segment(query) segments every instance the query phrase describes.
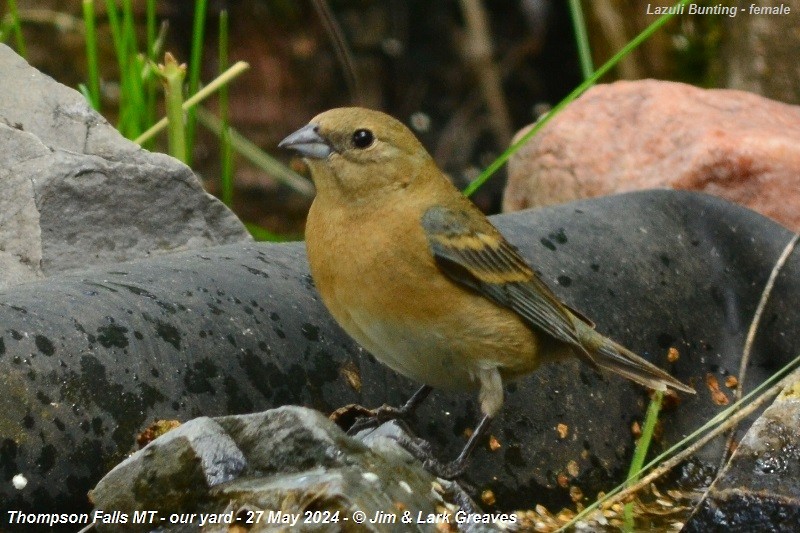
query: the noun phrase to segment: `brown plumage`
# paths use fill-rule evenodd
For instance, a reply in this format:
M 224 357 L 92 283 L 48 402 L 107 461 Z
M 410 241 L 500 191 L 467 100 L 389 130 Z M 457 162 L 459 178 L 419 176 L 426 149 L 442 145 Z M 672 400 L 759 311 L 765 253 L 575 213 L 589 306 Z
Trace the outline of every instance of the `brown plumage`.
M 596 332 L 592 324 L 561 302 L 489 220 L 452 185 L 417 139 L 402 123 L 383 113 L 359 108 L 343 108 L 326 111 L 280 143 L 304 155 L 318 191 L 306 225 L 306 243 L 312 276 L 326 306 L 345 331 L 381 361 L 402 374 L 433 387 L 454 390 L 479 389 L 483 432 L 503 403 L 502 381 L 530 373 L 542 362 L 573 355 L 649 387 L 664 390 L 669 387 L 691 393 L 695 391 L 657 367 Z M 459 459 L 439 473 L 458 475 L 480 431 L 476 431 Z

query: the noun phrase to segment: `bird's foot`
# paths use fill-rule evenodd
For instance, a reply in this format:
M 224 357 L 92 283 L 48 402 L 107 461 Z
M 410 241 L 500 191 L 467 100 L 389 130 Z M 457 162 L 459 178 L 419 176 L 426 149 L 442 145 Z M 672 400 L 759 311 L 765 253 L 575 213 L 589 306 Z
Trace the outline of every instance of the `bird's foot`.
M 387 421 L 397 419 L 401 419 L 406 417 L 408 413 L 401 408 L 395 408 L 391 406 L 384 405 L 376 409 L 369 409 L 357 404 L 349 404 L 334 411 L 329 418 L 332 420 L 350 435 L 354 435 L 363 430 L 375 428 Z
M 424 461 L 423 466 L 430 473 L 440 478 L 448 480 L 453 480 L 462 476 L 465 472 L 468 466 L 467 461 L 461 461 L 455 460 L 450 462 L 444 463 L 433 457 L 431 457 Z
M 487 433 L 492 420 L 491 416 L 485 415 L 480 422 L 457 458 L 451 462 L 447 463 L 441 462 L 432 455 L 429 443 L 420 444 L 421 439 L 397 438 L 399 444 L 416 458 L 422 462 L 425 469 L 440 478 L 451 480 L 455 479 L 463 475 L 467 468 L 470 455 L 478 443 Z
M 426 385 L 417 390 L 405 404 L 398 408 L 385 404 L 376 409 L 368 409 L 358 404 L 350 404 L 338 409 L 331 414 L 330 418 L 346 431 L 348 435 L 352 436 L 365 429 L 371 429 L 391 420 L 400 419 L 404 420 L 413 413 L 421 402 L 429 395 L 432 388 Z
M 329 418 L 343 430 L 351 434 L 352 428 L 362 420 L 370 420 L 373 416 L 374 411 L 362 406 L 358 404 L 348 404 L 337 409 L 330 414 Z
M 358 417 L 355 421 L 346 432 L 348 436 L 353 436 L 364 430 L 377 428 L 381 423 L 376 417 L 372 416 L 366 417 Z
M 423 463 L 423 468 L 432 474 L 443 479 L 451 480 L 460 477 L 466 470 L 468 460 L 460 456 L 456 460 L 446 463 L 439 460 L 433 456 L 431 444 L 424 439 L 407 437 L 395 437 L 398 443 L 415 458 Z
M 367 416 L 358 417 L 352 425 L 347 431 L 348 435 L 354 435 L 363 430 L 375 428 L 388 421 L 398 419 L 403 419 L 409 414 L 401 408 L 396 408 L 385 404 L 380 407 L 369 411 Z
M 423 462 L 432 457 L 432 445 L 426 440 L 421 438 L 408 436 L 409 435 L 399 435 L 391 437 L 404 449 L 417 459 Z

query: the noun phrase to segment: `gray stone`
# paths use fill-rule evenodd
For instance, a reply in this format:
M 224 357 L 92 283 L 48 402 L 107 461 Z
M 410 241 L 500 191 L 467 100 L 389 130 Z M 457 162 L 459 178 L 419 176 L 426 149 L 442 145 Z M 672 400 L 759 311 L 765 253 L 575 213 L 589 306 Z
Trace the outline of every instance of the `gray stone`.
M 39 212 L 36 206 L 33 183 L 30 179 L 15 172 L 8 171 L 15 156 L 26 159 L 44 156 L 49 151 L 31 135 L 13 129 L 0 124 L 0 182 L 2 186 L 0 190 L 0 287 L 17 284 L 40 277 L 42 255 Z
M 186 517 L 185 523 L 158 522 L 163 531 L 195 531 L 207 516 L 221 517 L 222 524 L 205 524 L 204 531 L 227 531 L 231 520 L 251 531 L 287 530 L 281 519 L 291 520 L 292 531 L 339 531 L 354 528 L 360 531 L 438 531 L 436 523 L 418 523 L 419 517 L 457 511 L 458 507 L 444 499 L 456 495 L 453 484 L 435 479 L 390 437 L 397 430 L 371 432 L 370 446 L 347 436 L 332 422 L 319 412 L 296 406 L 287 406 L 259 413 L 193 420 L 157 439 L 119 465 L 100 481 L 91 494 L 96 509 L 121 511 L 129 516 L 140 510 L 155 511 L 160 518 L 179 513 Z M 150 524 L 95 524 L 98 531 L 148 531 Z M 369 519 L 379 517 L 375 524 L 354 522 L 359 512 Z M 223 477 L 218 474 L 220 465 L 234 464 Z M 489 525 L 481 531 L 499 531 L 499 525 Z
M 742 439 L 729 462 L 710 488 L 685 527 L 687 533 L 716 530 L 737 531 L 775 531 L 796 532 L 800 523 L 800 373 L 795 372 L 795 382 L 785 388 L 775 401 L 753 424 Z
M 133 511 L 159 510 L 165 512 L 181 509 L 203 496 L 213 487 L 236 478 L 247 467 L 247 461 L 237 446 L 217 422 L 206 416 L 189 421 L 148 444 L 144 448 L 115 467 L 102 479 L 90 494 L 90 498 L 99 509 Z
M 350 402 L 367 406 L 400 405 L 420 386 L 390 371 L 348 339 L 323 307 L 310 279 L 303 244 L 240 243 L 63 273 L 0 291 L 0 517 L 10 510 L 71 511 L 87 509 L 86 492 L 129 453 L 137 435 L 155 419 L 186 421 L 199 416 L 221 417 L 291 404 L 308 406 L 326 414 Z M 698 389 L 697 396 L 681 396 L 680 405 L 661 414 L 664 446 L 674 442 L 720 412 L 704 384 L 709 373 L 721 383 L 738 368 L 744 338 L 769 273 L 792 233 L 754 212 L 711 196 L 675 191 L 647 191 L 495 217 L 493 221 L 566 302 L 596 320 L 599 329 Z M 629 427 L 642 418 L 647 399 L 645 390 L 622 379 L 597 373 L 579 360 L 544 366 L 507 386 L 506 404 L 490 430 L 500 448 L 479 443 L 465 478 L 477 491 L 493 490 L 498 511 L 528 508 L 536 502 L 555 510 L 573 504 L 562 477 L 589 497 L 616 484 L 626 472 L 634 442 Z M 744 388 L 748 390 L 800 353 L 796 330 L 800 292 L 800 264 L 795 251 L 778 278 L 753 347 L 752 362 Z M 479 413 L 475 395 L 434 391 L 407 423 L 416 435 L 429 441 L 437 458 L 453 460 L 464 445 L 464 431 L 475 426 Z M 717 441 L 700 452 L 698 461 L 716 466 L 725 440 Z M 19 472 L 29 480 L 25 488 L 17 491 L 9 481 Z M 665 356 L 669 347 L 677 348 L 681 357 L 670 366 Z M 565 439 L 555 430 L 559 423 L 570 428 Z
M 239 220 L 220 202 L 205 192 L 191 169 L 167 155 L 147 152 L 124 138 L 101 116 L 93 111 L 79 93 L 58 83 L 31 67 L 5 45 L 0 44 L 0 157 L 0 272 L 0 288 L 89 265 L 115 263 L 157 254 L 250 240 L 249 235 Z
M 347 460 L 342 452 L 349 449 L 349 453 L 362 453 L 367 449 L 348 438 L 329 420 L 318 412 L 291 406 L 287 406 L 264 413 L 219 417 L 217 421 L 243 449 L 243 453 L 249 458 L 251 469 L 261 472 L 296 472 L 305 470 L 311 466 L 329 468 L 344 466 Z

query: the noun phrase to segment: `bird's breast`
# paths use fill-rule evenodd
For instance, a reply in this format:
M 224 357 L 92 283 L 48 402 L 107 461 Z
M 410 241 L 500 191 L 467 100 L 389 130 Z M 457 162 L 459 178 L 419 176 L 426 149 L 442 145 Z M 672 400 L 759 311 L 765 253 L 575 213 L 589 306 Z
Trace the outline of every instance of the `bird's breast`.
M 326 210 L 324 218 L 312 208 L 307 224 L 306 242 L 312 276 L 326 306 L 343 329 L 379 360 L 403 375 L 438 388 L 451 389 L 469 389 L 478 385 L 473 376 L 485 366 L 498 366 L 504 374 L 512 376 L 529 372 L 537 365 L 535 334 L 522 323 L 515 314 L 456 284 L 440 272 L 429 251 L 426 238 L 419 223 L 405 224 L 393 220 L 417 222 L 420 216 L 390 217 L 369 222 L 340 219 L 353 213 Z
M 455 366 L 455 353 L 446 331 L 445 288 L 443 283 L 429 254 L 421 230 L 415 236 L 413 228 L 390 228 L 385 223 L 340 220 L 335 211 L 326 210 L 324 219 L 316 217 L 313 208 L 307 223 L 306 243 L 311 271 L 318 291 L 331 314 L 349 335 L 382 362 L 396 371 L 413 379 L 444 388 L 467 388 L 471 380 L 465 367 L 455 380 L 447 369 Z

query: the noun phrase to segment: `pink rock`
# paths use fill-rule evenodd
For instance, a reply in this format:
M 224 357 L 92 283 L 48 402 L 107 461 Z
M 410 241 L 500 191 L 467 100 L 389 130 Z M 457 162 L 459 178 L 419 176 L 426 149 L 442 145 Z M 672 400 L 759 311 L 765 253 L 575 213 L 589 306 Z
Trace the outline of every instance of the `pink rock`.
M 650 188 L 672 188 L 705 192 L 736 202 L 772 218 L 792 230 L 800 232 L 800 107 L 774 101 L 746 92 L 731 90 L 707 90 L 672 82 L 646 80 L 630 82 L 624 81 L 594 87 L 569 106 L 511 158 L 508 165 L 509 176 L 503 204 L 504 211 L 561 203 L 577 199 Z

